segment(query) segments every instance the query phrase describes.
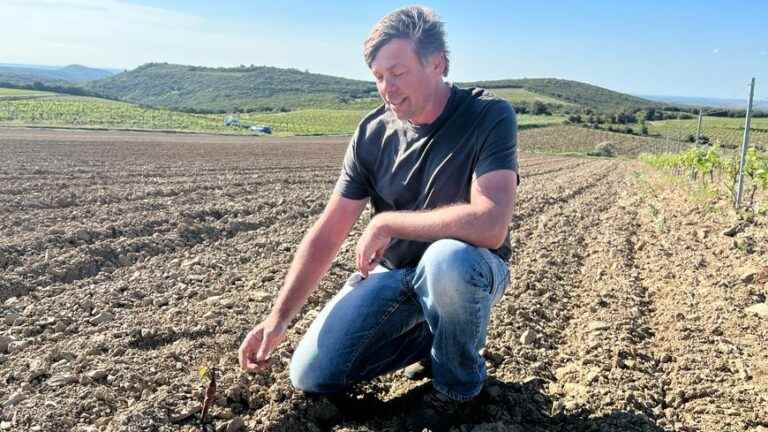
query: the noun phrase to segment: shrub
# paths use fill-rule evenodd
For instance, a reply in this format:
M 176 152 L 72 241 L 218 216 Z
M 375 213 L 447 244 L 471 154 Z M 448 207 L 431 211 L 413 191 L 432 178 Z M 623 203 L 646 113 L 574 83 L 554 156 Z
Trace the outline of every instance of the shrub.
M 569 115 L 567 119 L 569 123 L 577 124 L 582 123 L 582 119 L 580 115 L 576 114 L 577 115 Z
M 595 149 L 587 153 L 589 156 L 610 157 L 616 157 L 616 149 L 615 145 L 611 142 L 601 142 L 595 146 Z
M 551 114 L 551 113 L 548 108 L 543 102 L 537 100 L 533 102 L 530 112 L 534 115 L 546 115 Z

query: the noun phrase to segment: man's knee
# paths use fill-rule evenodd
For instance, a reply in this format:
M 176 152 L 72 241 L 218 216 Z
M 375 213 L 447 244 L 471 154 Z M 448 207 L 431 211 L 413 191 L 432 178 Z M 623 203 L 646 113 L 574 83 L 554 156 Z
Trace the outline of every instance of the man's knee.
M 316 385 L 316 378 L 311 374 L 312 370 L 304 365 L 297 362 L 295 356 L 294 356 L 291 361 L 289 368 L 289 376 L 292 386 L 298 390 L 306 392 L 314 392 Z
M 343 391 L 345 386 L 344 377 L 340 374 L 341 368 L 314 352 L 309 352 L 304 345 L 300 343 L 293 355 L 289 367 L 289 375 L 290 381 L 293 387 L 304 392 L 310 393 L 329 394 Z
M 321 368 L 315 367 L 310 363 L 305 363 L 297 360 L 295 354 L 289 367 L 289 376 L 292 386 L 298 390 L 309 393 L 332 393 L 339 390 L 334 390 L 340 387 L 332 382 L 331 376 Z
M 479 258 L 479 252 L 476 247 L 462 241 L 451 239 L 441 239 L 431 244 L 424 253 L 419 264 L 419 270 L 429 275 L 431 279 L 440 279 L 446 282 L 460 282 L 466 279 L 475 263 L 473 262 Z

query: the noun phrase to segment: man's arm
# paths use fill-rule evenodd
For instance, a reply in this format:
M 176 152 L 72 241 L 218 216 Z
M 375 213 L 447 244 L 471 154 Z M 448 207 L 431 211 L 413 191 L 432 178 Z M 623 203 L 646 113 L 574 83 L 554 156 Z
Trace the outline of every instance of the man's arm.
M 517 185 L 517 174 L 511 170 L 495 170 L 473 180 L 471 187 L 470 202 L 426 211 L 403 211 L 385 212 L 376 216 L 367 227 L 358 244 L 357 253 L 357 267 L 365 277 L 382 257 L 391 238 L 430 242 L 445 238 L 457 239 L 480 247 L 492 249 L 499 247 L 504 241 L 508 227 L 513 215 Z
M 304 237 L 298 248 L 277 298 L 268 317 L 248 333 L 239 350 L 240 364 L 244 370 L 253 371 L 263 367 L 271 352 L 282 340 L 289 324 L 303 306 L 323 275 L 328 271 L 333 260 L 346 237 L 367 203 L 367 199 L 353 200 L 333 194 L 320 217 Z

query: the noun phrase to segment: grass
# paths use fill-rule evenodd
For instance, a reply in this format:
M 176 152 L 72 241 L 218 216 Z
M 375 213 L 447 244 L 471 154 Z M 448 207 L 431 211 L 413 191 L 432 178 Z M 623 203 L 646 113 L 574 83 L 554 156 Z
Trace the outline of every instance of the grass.
M 5 88 L 0 87 L 0 98 L 5 97 L 35 96 L 52 96 L 56 93 L 41 91 L 22 89 Z
M 564 124 L 566 119 L 566 118 L 562 116 L 552 115 L 540 115 L 518 114 L 517 116 L 518 126 L 534 126 L 555 125 Z
M 571 103 L 551 97 L 534 93 L 528 90 L 520 88 L 495 88 L 490 90 L 496 95 L 507 100 L 514 105 L 515 103 L 522 102 L 531 103 L 535 101 L 539 101 L 543 103 L 566 105 L 572 105 Z

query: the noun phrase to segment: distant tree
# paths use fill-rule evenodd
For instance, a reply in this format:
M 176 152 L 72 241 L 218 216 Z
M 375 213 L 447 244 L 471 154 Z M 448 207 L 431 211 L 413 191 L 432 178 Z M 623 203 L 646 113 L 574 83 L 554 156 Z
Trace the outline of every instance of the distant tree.
M 531 109 L 531 114 L 536 115 L 540 115 L 551 114 L 549 111 L 547 105 L 542 102 L 537 100 L 533 102 Z
M 612 122 L 616 124 L 620 124 L 637 123 L 637 118 L 633 113 L 627 112 L 621 112 L 613 114 L 612 118 Z

